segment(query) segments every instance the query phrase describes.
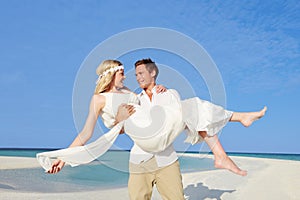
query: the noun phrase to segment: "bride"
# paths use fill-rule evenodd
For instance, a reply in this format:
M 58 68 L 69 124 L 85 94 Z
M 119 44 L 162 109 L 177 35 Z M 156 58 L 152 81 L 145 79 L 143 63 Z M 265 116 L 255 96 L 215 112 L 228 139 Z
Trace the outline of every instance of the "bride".
M 225 110 L 221 107 L 195 97 L 181 101 L 178 93 L 174 90 L 167 90 L 161 86 L 156 86 L 157 92 L 170 92 L 173 99 L 170 100 L 170 104 L 162 106 L 155 106 L 148 110 L 143 109 L 139 104 L 139 97 L 123 85 L 125 77 L 123 64 L 116 60 L 105 60 L 99 66 L 96 71 L 99 76 L 96 84 L 95 93 L 92 98 L 90 103 L 89 112 L 86 122 L 82 130 L 67 149 L 41 153 L 37 154 L 37 158 L 42 167 L 49 173 L 56 173 L 60 171 L 66 163 L 74 166 L 90 162 L 103 154 L 109 149 L 116 139 L 119 134 L 124 131 L 144 151 L 153 153 L 162 151 L 169 146 L 184 129 L 188 129 L 188 135 L 186 141 L 194 144 L 204 140 L 212 150 L 215 158 L 215 167 L 227 169 L 239 175 L 245 176 L 247 172 L 239 168 L 227 155 L 218 139 L 216 134 L 226 125 L 228 121 L 237 121 L 247 127 L 251 125 L 251 123 L 265 115 L 266 107 L 260 111 L 256 112 L 234 112 Z M 85 145 L 92 136 L 99 115 L 105 126 L 112 129 L 94 142 Z M 127 119 L 122 121 L 118 120 L 121 114 L 122 108 L 127 110 L 131 116 Z M 53 163 L 51 158 L 57 158 Z M 142 135 L 141 132 L 148 133 Z

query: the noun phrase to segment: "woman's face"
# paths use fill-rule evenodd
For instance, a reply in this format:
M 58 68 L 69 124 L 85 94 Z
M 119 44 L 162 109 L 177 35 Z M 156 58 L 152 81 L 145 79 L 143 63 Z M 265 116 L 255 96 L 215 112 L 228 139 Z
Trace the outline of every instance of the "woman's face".
M 122 69 L 120 70 L 119 70 L 115 73 L 114 82 L 114 86 L 117 88 L 123 88 L 124 86 L 123 80 L 124 81 L 126 77 L 124 74 L 124 70 Z

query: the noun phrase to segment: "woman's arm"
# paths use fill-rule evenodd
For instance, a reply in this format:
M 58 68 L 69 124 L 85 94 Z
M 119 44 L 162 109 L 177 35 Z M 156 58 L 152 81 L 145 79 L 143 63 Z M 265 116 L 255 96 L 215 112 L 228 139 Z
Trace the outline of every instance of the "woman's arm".
M 165 86 L 161 85 L 157 85 L 156 88 L 156 92 L 159 93 L 163 93 L 167 91 L 167 88 Z M 124 86 L 123 89 L 124 90 L 130 92 L 131 92 L 137 95 L 135 92 L 131 91 L 128 87 Z
M 156 88 L 156 92 L 159 93 L 163 93 L 167 91 L 166 87 L 162 85 L 157 85 Z
M 94 95 L 91 100 L 89 109 L 89 113 L 83 129 L 82 130 L 71 144 L 69 147 L 80 146 L 85 145 L 88 140 L 92 137 L 97 120 L 100 113 L 105 104 L 105 97 L 101 95 Z
M 94 95 L 91 100 L 89 109 L 89 113 L 83 129 L 82 130 L 74 140 L 69 147 L 81 146 L 83 145 L 92 137 L 97 120 L 99 115 L 105 104 L 105 97 L 101 95 Z M 48 173 L 56 173 L 60 171 L 63 167 L 65 163 L 61 160 L 57 159 L 57 160 L 53 162 L 52 166 Z

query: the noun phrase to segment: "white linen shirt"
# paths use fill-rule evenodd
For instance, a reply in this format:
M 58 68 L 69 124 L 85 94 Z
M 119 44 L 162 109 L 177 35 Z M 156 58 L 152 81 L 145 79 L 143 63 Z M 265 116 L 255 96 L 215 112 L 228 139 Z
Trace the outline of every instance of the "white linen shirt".
M 140 147 L 135 144 L 134 144 L 131 150 L 130 155 L 130 162 L 134 164 L 139 164 L 143 162 L 145 162 L 149 160 L 154 156 L 156 159 L 158 167 L 164 167 L 169 165 L 173 163 L 178 159 L 176 151 L 174 149 L 173 145 L 171 145 L 164 150 L 164 151 L 153 154 L 146 152 L 140 148 Z M 140 104 L 143 108 L 144 109 L 150 109 L 152 106 L 157 105 L 162 105 L 169 104 L 170 100 L 172 99 L 172 95 L 174 95 L 174 94 L 167 90 L 166 92 L 160 93 L 156 93 L 156 85 L 152 90 L 152 102 L 149 97 L 144 90 L 143 90 L 141 94 L 138 95 L 140 100 Z

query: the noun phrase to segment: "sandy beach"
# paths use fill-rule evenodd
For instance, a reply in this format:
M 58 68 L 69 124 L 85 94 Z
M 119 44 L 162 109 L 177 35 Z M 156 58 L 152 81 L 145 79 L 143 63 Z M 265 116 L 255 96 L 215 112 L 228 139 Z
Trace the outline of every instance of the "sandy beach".
M 213 199 L 232 200 L 263 200 L 270 199 L 275 200 L 300 199 L 300 161 L 281 160 L 260 158 L 240 157 L 230 156 L 241 168 L 248 170 L 248 176 L 242 177 L 236 175 L 225 170 L 215 170 L 187 173 L 183 173 L 183 182 L 186 199 L 191 200 L 200 200 L 204 199 L 209 200 Z M 102 190 L 81 192 L 59 193 L 45 193 L 21 191 L 17 188 L 2 181 L 0 176 L 0 200 L 20 199 L 24 200 L 29 199 L 91 199 L 120 199 L 124 200 L 129 199 L 126 187 Z M 11 169 L 31 168 L 40 167 L 35 158 L 12 157 L 0 156 L 0 170 Z M 154 189 L 152 199 L 157 200 L 161 199 L 157 191 Z M 187 156 L 195 156 L 193 153 Z

